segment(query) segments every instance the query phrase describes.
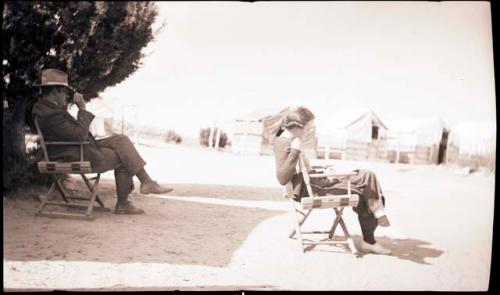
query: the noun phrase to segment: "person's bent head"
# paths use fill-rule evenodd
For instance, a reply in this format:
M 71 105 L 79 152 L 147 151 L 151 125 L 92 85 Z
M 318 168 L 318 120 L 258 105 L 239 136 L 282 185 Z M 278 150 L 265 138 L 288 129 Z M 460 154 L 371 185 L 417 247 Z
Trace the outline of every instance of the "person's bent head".
M 281 129 L 276 136 L 279 136 L 283 130 L 287 130 L 295 137 L 302 138 L 309 132 L 314 128 L 314 120 L 315 116 L 310 110 L 305 107 L 300 106 L 290 109 L 287 114 L 284 115 L 281 125 Z

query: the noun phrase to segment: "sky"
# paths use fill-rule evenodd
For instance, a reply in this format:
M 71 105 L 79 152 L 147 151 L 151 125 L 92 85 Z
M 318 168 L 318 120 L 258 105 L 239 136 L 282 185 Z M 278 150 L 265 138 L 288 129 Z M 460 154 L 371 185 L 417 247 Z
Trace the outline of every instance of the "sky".
M 126 80 L 102 93 L 104 100 L 118 112 L 123 108 L 127 117 L 142 125 L 173 129 L 185 135 L 197 135 L 200 127 L 207 127 L 215 121 L 222 126 L 230 126 L 233 119 L 259 108 L 277 109 L 295 105 L 302 105 L 310 108 L 321 123 L 342 108 L 353 107 L 372 108 L 390 128 L 390 122 L 404 117 L 440 117 L 449 125 L 472 121 L 496 122 L 493 57 L 490 6 L 488 2 L 233 2 L 157 2 L 159 13 L 155 28 L 165 21 L 165 27 L 144 50 L 146 56 L 140 69 Z

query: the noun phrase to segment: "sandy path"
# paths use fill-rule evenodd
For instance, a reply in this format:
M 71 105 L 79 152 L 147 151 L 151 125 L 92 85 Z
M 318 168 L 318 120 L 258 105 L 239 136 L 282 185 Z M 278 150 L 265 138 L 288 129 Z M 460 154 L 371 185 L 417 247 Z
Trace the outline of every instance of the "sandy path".
M 167 195 L 163 196 L 147 196 L 150 197 L 164 199 L 191 202 L 201 203 L 208 204 L 214 204 L 226 206 L 253 208 L 282 211 L 289 211 L 289 205 L 287 202 L 265 201 L 251 201 L 236 199 L 219 199 L 211 198 L 196 196 L 184 197 L 186 196 L 170 196 Z

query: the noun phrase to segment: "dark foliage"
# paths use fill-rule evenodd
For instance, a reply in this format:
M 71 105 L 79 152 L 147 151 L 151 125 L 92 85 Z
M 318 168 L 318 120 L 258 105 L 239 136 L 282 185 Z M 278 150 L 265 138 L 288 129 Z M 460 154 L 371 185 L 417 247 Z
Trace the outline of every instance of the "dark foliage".
M 178 133 L 173 130 L 169 130 L 167 133 L 166 138 L 167 139 L 165 139 L 167 143 L 174 143 L 178 144 L 182 143 L 182 138 Z

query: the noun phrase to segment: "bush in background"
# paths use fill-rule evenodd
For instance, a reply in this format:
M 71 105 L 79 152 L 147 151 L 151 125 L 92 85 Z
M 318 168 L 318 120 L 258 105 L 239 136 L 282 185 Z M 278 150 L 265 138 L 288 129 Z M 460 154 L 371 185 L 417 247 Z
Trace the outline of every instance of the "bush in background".
M 200 134 L 199 139 L 200 145 L 209 147 L 210 129 L 211 128 L 200 129 Z M 221 130 L 219 143 L 219 147 L 223 148 L 230 144 L 228 140 L 228 136 L 225 132 Z M 215 146 L 216 140 L 216 129 L 217 131 L 216 127 L 215 129 L 212 142 L 212 146 Z
M 172 130 L 168 130 L 166 137 L 166 142 L 169 143 L 173 143 L 180 144 L 182 142 L 182 138 L 179 134 Z

